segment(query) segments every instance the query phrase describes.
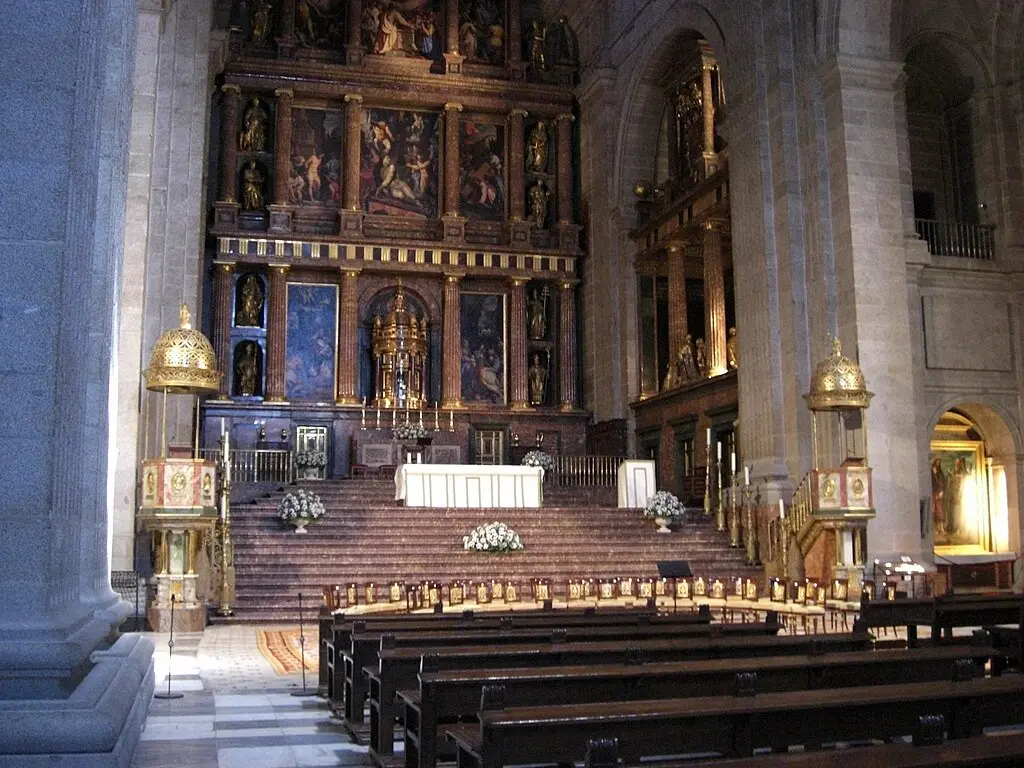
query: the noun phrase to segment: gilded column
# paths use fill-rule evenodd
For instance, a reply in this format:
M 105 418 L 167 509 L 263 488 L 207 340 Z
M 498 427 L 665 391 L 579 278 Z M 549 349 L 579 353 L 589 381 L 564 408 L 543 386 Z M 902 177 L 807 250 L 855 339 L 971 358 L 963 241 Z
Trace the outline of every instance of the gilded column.
M 711 377 L 727 373 L 726 348 L 724 266 L 722 249 L 721 224 L 713 220 L 704 223 L 703 240 L 705 327 L 705 344 L 708 373 Z
M 291 160 L 292 108 L 294 92 L 290 89 L 278 89 L 274 91 L 277 98 L 275 132 L 275 169 L 274 202 L 278 205 L 285 205 L 290 202 L 288 187 Z
M 348 7 L 347 30 L 347 36 L 345 48 L 346 64 L 361 64 L 364 51 L 361 38 L 362 0 L 349 0 Z
M 685 270 L 686 244 L 678 241 L 671 241 L 667 248 L 668 272 L 668 348 L 669 362 L 675 361 L 688 333 Z
M 229 396 L 228 387 L 229 376 L 228 372 L 232 366 L 230 340 L 232 312 L 233 277 L 236 263 L 215 261 L 214 292 L 214 321 L 213 344 L 218 367 L 224 374 L 220 380 L 218 398 L 225 399 Z
M 290 266 L 282 264 L 271 264 L 269 268 L 269 278 L 268 295 L 269 305 L 267 338 L 265 402 L 281 402 L 285 400 L 285 348 L 287 313 L 287 285 L 286 278 Z
M 562 411 L 571 411 L 576 409 L 577 398 L 576 347 L 575 281 L 562 281 L 560 285 L 559 363 L 560 407 Z
M 236 178 L 238 127 L 238 119 L 240 88 L 236 85 L 228 84 L 221 87 L 224 95 L 224 101 L 223 122 L 221 128 L 222 134 L 223 152 L 221 161 L 220 188 L 220 200 L 224 202 L 235 203 L 237 187 Z
M 572 115 L 567 113 L 561 113 L 555 119 L 557 130 L 557 166 L 558 188 L 558 223 L 564 225 L 573 223 L 571 146 L 572 142 L 572 123 L 574 119 Z
M 462 407 L 461 394 L 461 355 L 460 300 L 460 283 L 463 274 L 445 274 L 443 294 L 442 349 L 442 408 L 458 408 Z
M 359 197 L 360 164 L 361 144 L 362 96 L 358 94 L 345 94 L 345 110 L 344 153 L 343 157 L 344 173 L 342 196 L 341 227 L 342 232 L 351 232 L 360 230 L 361 217 Z
M 350 405 L 358 402 L 356 387 L 358 370 L 356 355 L 358 342 L 358 291 L 359 269 L 341 269 L 340 302 L 337 345 L 337 381 L 336 402 L 340 405 Z
M 524 120 L 528 113 L 521 109 L 512 109 L 508 116 L 509 175 L 508 186 L 509 184 L 510 220 L 516 222 L 522 221 L 525 215 L 524 188 Z
M 526 307 L 525 300 L 526 280 L 514 277 L 510 282 L 509 323 L 509 357 L 508 368 L 510 376 L 510 404 L 513 409 L 525 409 L 529 407 L 527 378 L 528 363 L 525 328 L 526 322 Z

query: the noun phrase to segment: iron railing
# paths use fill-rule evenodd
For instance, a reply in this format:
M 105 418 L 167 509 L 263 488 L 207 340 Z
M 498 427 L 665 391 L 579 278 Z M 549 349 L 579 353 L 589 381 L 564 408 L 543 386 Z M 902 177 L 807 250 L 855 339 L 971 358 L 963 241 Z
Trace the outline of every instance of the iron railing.
M 976 224 L 958 221 L 943 221 L 924 219 L 915 219 L 915 228 L 920 238 L 927 242 L 929 253 L 933 255 L 957 257 L 984 260 L 993 260 L 995 255 L 994 236 L 994 226 Z
M 230 451 L 233 483 L 291 483 L 295 478 L 295 469 L 292 451 L 273 449 L 234 449 Z M 201 458 L 216 461 L 221 458 L 221 450 L 216 448 L 201 449 Z
M 619 466 L 627 457 L 596 455 L 584 455 L 582 456 L 554 456 L 555 465 L 554 474 L 557 484 L 563 486 L 615 486 L 617 482 L 617 472 Z

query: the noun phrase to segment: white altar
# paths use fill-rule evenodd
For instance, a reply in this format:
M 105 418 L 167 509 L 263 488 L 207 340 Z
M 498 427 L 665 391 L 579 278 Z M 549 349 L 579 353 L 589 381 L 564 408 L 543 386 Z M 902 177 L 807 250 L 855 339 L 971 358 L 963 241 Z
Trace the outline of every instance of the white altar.
M 478 507 L 488 508 L 505 507 L 540 507 L 542 502 L 543 469 L 537 467 L 523 466 L 493 466 L 450 464 L 405 464 L 396 469 L 396 500 L 404 500 L 407 507 L 442 507 L 455 508 Z

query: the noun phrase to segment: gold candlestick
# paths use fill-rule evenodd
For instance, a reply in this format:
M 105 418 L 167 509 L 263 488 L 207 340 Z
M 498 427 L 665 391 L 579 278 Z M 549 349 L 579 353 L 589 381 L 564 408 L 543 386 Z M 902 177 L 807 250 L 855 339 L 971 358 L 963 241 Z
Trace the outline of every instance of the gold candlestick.
M 716 462 L 717 472 L 717 488 L 716 511 L 716 530 L 723 533 L 726 529 L 726 514 L 724 504 L 723 481 L 723 471 L 721 459 Z
M 745 549 L 745 564 L 755 566 L 760 565 L 757 549 L 758 540 L 755 507 L 752 501 L 753 492 L 751 486 L 747 485 L 743 488 L 744 502 L 744 518 L 743 533 Z
M 225 433 L 222 437 L 224 447 L 221 471 L 221 499 L 220 540 L 221 554 L 220 562 L 221 576 L 218 615 L 223 616 L 229 616 L 233 614 L 231 606 L 231 586 L 229 572 L 232 565 L 232 546 L 230 532 L 230 496 L 231 488 L 229 442 L 229 436 Z
M 740 488 L 734 471 L 733 478 L 733 483 L 731 487 L 729 517 L 728 524 L 730 536 L 730 547 L 736 548 L 740 546 L 741 540 L 741 524 L 740 511 L 738 499 Z
M 711 446 L 709 441 L 706 448 L 706 472 L 704 502 L 704 516 L 710 516 L 712 512 L 711 483 L 711 466 L 712 462 L 711 453 Z

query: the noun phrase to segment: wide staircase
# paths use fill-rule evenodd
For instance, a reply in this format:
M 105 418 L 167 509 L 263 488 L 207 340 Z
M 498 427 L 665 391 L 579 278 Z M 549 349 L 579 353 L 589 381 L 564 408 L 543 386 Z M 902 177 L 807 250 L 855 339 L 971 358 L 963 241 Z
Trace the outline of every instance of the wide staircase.
M 374 582 L 381 588 L 393 582 L 437 581 L 446 587 L 453 581 L 515 580 L 524 586 L 535 578 L 549 578 L 555 598 L 564 598 L 569 578 L 657 577 L 657 561 L 687 559 L 694 574 L 706 579 L 756 576 L 756 570 L 742 565 L 742 550 L 729 548 L 727 534 L 716 532 L 713 523 L 698 512 L 671 534 L 657 534 L 655 524 L 635 509 L 616 509 L 614 488 L 551 487 L 545 490 L 542 509 L 456 509 L 406 508 L 394 500 L 394 481 L 390 478 L 360 478 L 298 484 L 319 494 L 328 513 L 300 536 L 277 518 L 277 503 L 293 485 L 232 509 L 232 537 L 235 549 L 236 589 L 232 622 L 298 621 L 297 594 L 302 593 L 306 610 L 317 608 L 324 585 Z M 465 552 L 461 538 L 477 525 L 498 520 L 510 525 L 523 538 L 525 551 L 505 554 Z

